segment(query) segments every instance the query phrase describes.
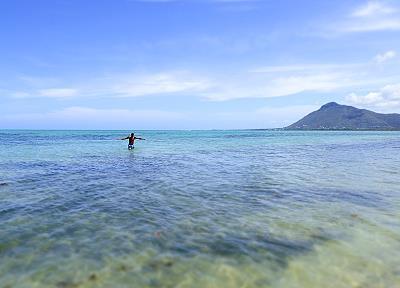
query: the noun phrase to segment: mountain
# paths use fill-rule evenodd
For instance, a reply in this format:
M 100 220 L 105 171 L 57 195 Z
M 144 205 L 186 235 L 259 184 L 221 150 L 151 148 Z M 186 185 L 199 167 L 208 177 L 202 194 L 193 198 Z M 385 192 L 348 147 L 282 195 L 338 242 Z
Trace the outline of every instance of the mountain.
M 360 109 L 350 106 L 341 105 L 334 102 L 332 102 L 322 106 L 320 109 L 309 114 L 297 122 L 285 128 L 289 130 L 400 130 L 400 114 L 382 114 L 364 109 Z

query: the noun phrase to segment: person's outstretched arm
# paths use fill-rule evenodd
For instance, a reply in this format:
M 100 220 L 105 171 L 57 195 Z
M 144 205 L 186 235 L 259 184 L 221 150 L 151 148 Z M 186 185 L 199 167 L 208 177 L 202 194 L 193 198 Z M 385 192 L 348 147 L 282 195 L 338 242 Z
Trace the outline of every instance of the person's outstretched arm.
M 126 140 L 130 138 L 128 137 L 124 137 L 126 138 L 117 139 L 120 140 Z
M 135 139 L 142 140 L 146 140 L 146 139 L 138 137 L 135 137 Z

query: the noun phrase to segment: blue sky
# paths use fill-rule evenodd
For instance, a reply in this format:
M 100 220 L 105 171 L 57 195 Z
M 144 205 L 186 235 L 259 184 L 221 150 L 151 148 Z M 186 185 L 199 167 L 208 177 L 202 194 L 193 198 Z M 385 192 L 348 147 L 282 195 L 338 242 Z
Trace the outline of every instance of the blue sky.
M 112 0 L 14 0 L 0 2 L 0 128 L 61 129 L 199 129 L 270 128 L 288 125 L 327 102 L 333 101 L 383 112 L 400 112 L 400 1 L 377 1 L 343 0 L 335 1 L 257 0 Z

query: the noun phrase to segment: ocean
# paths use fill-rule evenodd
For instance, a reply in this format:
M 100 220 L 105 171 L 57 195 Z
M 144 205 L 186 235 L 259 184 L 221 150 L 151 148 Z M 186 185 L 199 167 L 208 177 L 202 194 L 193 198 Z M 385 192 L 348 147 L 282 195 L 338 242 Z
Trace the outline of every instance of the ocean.
M 115 140 L 127 136 L 130 131 L 64 131 L 0 130 L 0 287 L 225 287 L 386 287 L 400 287 L 400 132 L 301 131 L 247 130 L 219 131 L 134 131 L 146 141 L 137 141 L 133 151 L 127 150 L 127 141 Z

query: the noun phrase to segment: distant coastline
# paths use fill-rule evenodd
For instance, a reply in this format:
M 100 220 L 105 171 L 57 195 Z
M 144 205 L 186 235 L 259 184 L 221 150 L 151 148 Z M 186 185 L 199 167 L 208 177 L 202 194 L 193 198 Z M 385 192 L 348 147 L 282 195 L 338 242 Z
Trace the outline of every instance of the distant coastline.
M 378 128 L 375 129 L 371 128 L 358 128 L 360 129 L 354 128 L 317 128 L 313 129 L 309 128 L 310 129 L 305 128 L 303 129 L 299 129 L 293 128 L 286 127 L 278 129 L 275 130 L 290 131 L 347 131 L 358 132 L 356 131 L 364 132 L 362 131 L 369 132 L 367 131 L 374 132 L 372 131 L 391 132 L 400 131 L 400 128 L 394 128 L 390 129 Z
M 313 112 L 296 122 L 282 129 L 287 130 L 300 130 L 307 131 L 305 130 L 326 131 L 400 131 L 400 114 L 383 114 L 364 109 L 359 109 L 355 107 L 343 105 L 333 102 L 331 102 L 324 105 L 318 110 Z

